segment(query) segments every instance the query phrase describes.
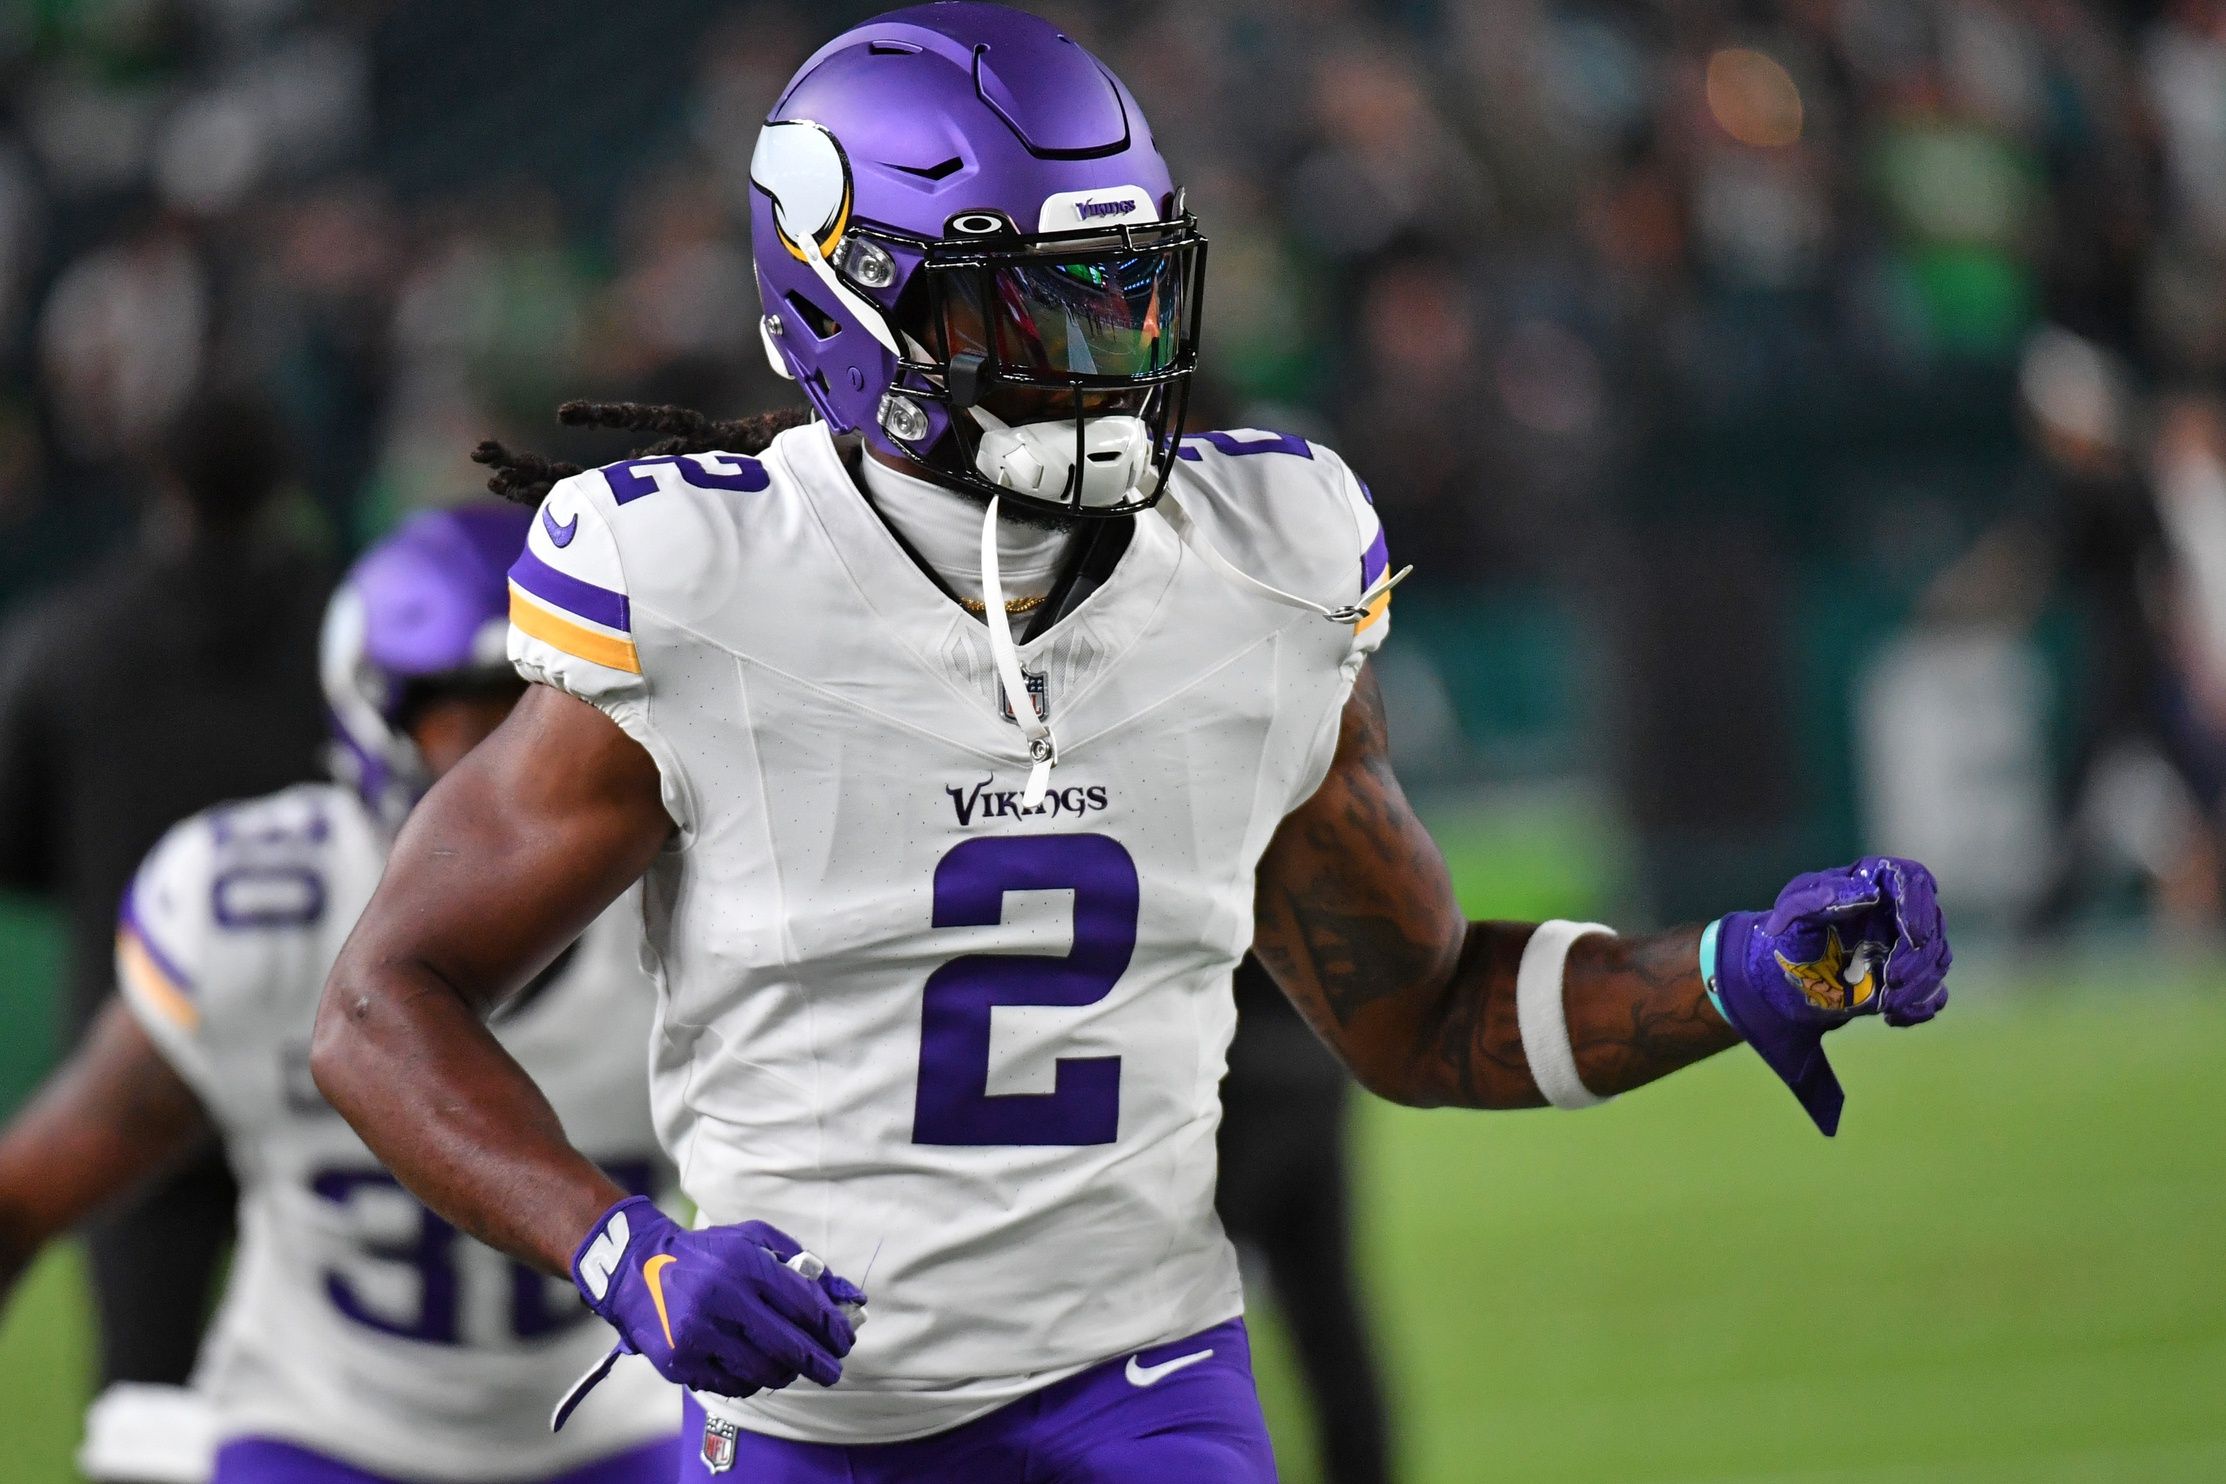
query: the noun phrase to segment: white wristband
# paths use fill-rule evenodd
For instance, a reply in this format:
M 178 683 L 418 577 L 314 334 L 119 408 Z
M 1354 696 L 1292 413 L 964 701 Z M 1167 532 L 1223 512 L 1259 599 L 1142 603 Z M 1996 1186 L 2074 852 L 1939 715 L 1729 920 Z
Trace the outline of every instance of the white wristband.
M 1557 920 L 1539 924 L 1527 943 L 1519 964 L 1517 978 L 1518 1023 L 1523 1048 L 1534 1082 L 1551 1106 L 1572 1110 L 1595 1106 L 1608 1100 L 1587 1090 L 1579 1076 L 1566 1022 L 1563 997 L 1564 967 L 1569 950 L 1577 939 L 1591 934 L 1615 935 L 1605 925 Z

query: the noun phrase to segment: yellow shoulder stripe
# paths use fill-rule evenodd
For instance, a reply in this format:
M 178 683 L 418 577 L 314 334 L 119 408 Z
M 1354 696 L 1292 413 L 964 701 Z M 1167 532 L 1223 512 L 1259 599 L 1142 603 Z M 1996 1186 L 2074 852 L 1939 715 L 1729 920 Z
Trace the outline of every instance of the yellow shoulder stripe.
M 1364 632 L 1386 616 L 1391 599 L 1392 593 L 1387 589 L 1379 595 L 1370 605 L 1365 616 L 1354 627 L 1355 634 Z
M 636 646 L 630 640 L 597 632 L 548 611 L 521 594 L 513 584 L 510 599 L 510 620 L 515 627 L 531 637 L 574 656 L 608 668 L 638 675 L 641 671 Z
M 150 1008 L 171 1022 L 189 1031 L 198 1028 L 199 1010 L 182 988 L 174 983 L 150 955 L 134 933 L 128 930 L 118 933 L 117 944 L 118 961 L 125 987 Z

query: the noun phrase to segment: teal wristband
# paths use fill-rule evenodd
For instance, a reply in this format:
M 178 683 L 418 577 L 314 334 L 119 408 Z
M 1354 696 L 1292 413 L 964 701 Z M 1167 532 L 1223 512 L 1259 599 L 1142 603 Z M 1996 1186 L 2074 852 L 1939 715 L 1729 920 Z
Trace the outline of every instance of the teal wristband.
M 1718 937 L 1722 919 L 1720 918 L 1706 925 L 1700 938 L 1698 955 L 1700 972 L 1708 998 L 1720 1016 L 1730 1023 L 1717 987 Z

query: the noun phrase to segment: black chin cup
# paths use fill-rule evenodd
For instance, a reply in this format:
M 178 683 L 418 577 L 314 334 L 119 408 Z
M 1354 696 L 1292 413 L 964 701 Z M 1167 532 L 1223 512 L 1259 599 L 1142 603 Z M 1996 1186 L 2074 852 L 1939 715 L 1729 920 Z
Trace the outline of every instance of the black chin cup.
M 947 404 L 954 412 L 975 406 L 979 403 L 983 387 L 983 372 L 988 360 L 986 353 L 975 351 L 964 351 L 950 357 L 945 374 Z

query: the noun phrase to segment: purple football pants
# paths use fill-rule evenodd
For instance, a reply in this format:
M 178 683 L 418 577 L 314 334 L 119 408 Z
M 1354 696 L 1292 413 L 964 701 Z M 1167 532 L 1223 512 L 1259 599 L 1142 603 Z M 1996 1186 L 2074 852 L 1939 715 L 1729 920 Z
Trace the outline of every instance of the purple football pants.
M 793 1442 L 743 1430 L 729 1437 L 709 1426 L 704 1412 L 691 1397 L 685 1406 L 679 1484 L 707 1484 L 722 1475 L 736 1484 L 1275 1484 L 1276 1470 L 1250 1367 L 1248 1335 L 1240 1319 L 1191 1336 L 1101 1364 L 949 1431 L 902 1443 L 840 1446 Z M 1186 1359 L 1210 1348 L 1210 1357 Z
M 395 1484 L 392 1480 L 289 1443 L 269 1439 L 245 1438 L 226 1442 L 218 1448 L 210 1484 Z M 533 1484 L 670 1484 L 675 1464 L 676 1444 L 660 1440 L 538 1480 Z

